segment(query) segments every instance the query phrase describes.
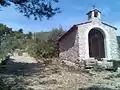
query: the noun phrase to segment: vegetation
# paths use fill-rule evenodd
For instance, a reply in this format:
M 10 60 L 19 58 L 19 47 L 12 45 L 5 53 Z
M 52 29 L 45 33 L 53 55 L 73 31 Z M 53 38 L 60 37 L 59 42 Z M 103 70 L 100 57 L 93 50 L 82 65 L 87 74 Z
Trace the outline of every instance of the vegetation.
M 6 66 L 6 62 L 9 60 L 8 55 L 10 55 L 17 51 L 19 52 L 18 55 L 22 55 L 22 52 L 28 52 L 29 55 L 37 59 L 46 58 L 50 58 L 59 56 L 58 55 L 58 48 L 57 41 L 60 37 L 63 33 L 64 35 L 64 30 L 61 28 L 52 29 L 51 31 L 47 32 L 47 36 L 43 35 L 44 32 L 32 33 L 33 32 L 26 33 L 28 34 L 23 33 L 23 29 L 20 29 L 16 31 L 13 31 L 12 28 L 8 28 L 8 27 L 2 24 L 0 24 L 0 58 L 0 63 L 2 67 L 6 67 L 5 68 L 1 68 L 0 66 L 0 72 L 1 73 L 6 71 L 6 68 L 10 68 L 8 64 Z M 26 89 L 25 83 L 26 84 L 25 80 L 22 79 L 24 78 L 17 78 L 20 76 L 17 76 L 21 69 L 24 70 L 24 66 L 29 66 L 29 64 L 18 63 L 17 64 L 19 65 L 13 65 L 17 63 L 15 63 L 12 62 L 12 64 L 10 66 L 15 66 L 13 67 L 18 69 L 14 71 L 12 71 L 12 74 L 17 72 L 17 75 L 15 74 L 12 79 L 11 75 L 10 77 L 0 76 L 0 90 L 34 90 L 30 88 L 28 88 Z M 48 81 L 42 81 L 38 83 L 42 84 L 56 84 L 57 82 L 58 81 L 53 79 Z M 51 63 L 51 60 L 47 59 L 45 60 L 47 61 L 43 63 L 46 65 L 46 66 Z M 56 67 L 52 73 L 57 73 L 58 71 Z M 33 65 L 31 64 L 31 66 L 36 66 L 38 65 Z M 46 38 L 42 38 L 42 34 L 44 37 Z M 20 74 L 24 75 L 23 72 Z M 19 69 L 17 68 L 20 67 Z
M 27 51 L 29 54 L 37 59 L 43 58 L 47 58 L 58 57 L 58 53 L 59 53 L 57 40 L 64 34 L 64 30 L 62 28 L 56 29 L 58 28 L 51 30 L 53 31 L 47 32 L 45 34 L 47 33 L 47 37 L 46 38 L 42 38 L 42 37 L 38 35 L 41 34 L 41 33 L 37 33 L 36 32 L 37 36 L 35 34 L 34 39 L 30 40 L 28 40 L 27 49 Z M 43 34 L 43 31 L 42 33 Z
M 7 59 L 5 58 L 9 55 L 7 54 L 12 54 L 16 49 L 20 49 L 18 51 L 19 53 L 17 54 L 22 55 L 22 52 L 20 51 L 28 52 L 28 54 L 37 59 L 44 58 L 48 58 L 57 57 L 59 52 L 58 47 L 57 41 L 61 36 L 62 35 L 64 34 L 64 30 L 62 28 L 58 28 L 57 30 L 57 28 L 53 29 L 49 32 L 42 32 L 34 33 L 30 32 L 26 34 L 23 33 L 23 29 L 19 29 L 18 31 L 13 31 L 12 28 L 8 28 L 8 27 L 2 24 L 0 24 L 0 57 L 1 61 L 3 61 Z M 44 34 L 46 34 L 47 33 L 46 37 Z M 43 36 L 45 37 L 42 37 Z
M 20 11 L 20 13 L 23 13 L 25 17 L 30 18 L 31 17 L 32 19 L 32 16 L 35 20 L 40 19 L 40 20 L 45 17 L 49 19 L 51 17 L 57 13 L 61 12 L 59 11 L 61 10 L 57 7 L 54 7 L 53 4 L 58 3 L 58 0 L 0 0 L 0 6 L 3 7 L 7 7 L 13 5 L 17 6 L 16 7 L 16 9 Z
M 7 59 L 7 58 L 10 53 L 11 55 L 15 48 L 16 49 L 17 48 L 19 43 L 18 44 L 19 40 L 17 40 L 17 39 L 14 32 L 13 32 L 11 28 L 9 28 L 6 26 L 2 24 L 0 24 L 0 61 L 2 61 L 2 62 Z
M 120 73 L 118 72 L 114 72 L 116 73 L 113 73 L 109 75 L 106 77 L 104 78 L 107 79 L 116 78 L 120 78 Z
M 85 73 L 80 70 L 75 68 L 71 68 L 67 66 L 61 65 L 61 60 L 60 62 L 58 58 L 51 59 L 53 57 L 57 57 L 59 52 L 58 47 L 57 40 L 65 33 L 63 29 L 61 27 L 59 28 L 52 29 L 51 31 L 47 32 L 40 32 L 34 33 L 30 32 L 26 34 L 23 31 L 23 29 L 21 29 L 14 31 L 6 26 L 2 24 L 0 24 L 0 35 L 1 33 L 0 42 L 0 55 L 3 61 L 6 61 L 6 56 L 13 53 L 15 51 L 21 51 L 17 54 L 22 55 L 22 52 L 28 52 L 28 54 L 37 59 L 45 58 L 42 63 L 34 63 L 12 62 L 11 60 L 10 65 L 5 65 L 5 68 L 0 69 L 0 90 L 34 90 L 34 88 L 43 89 L 43 88 L 47 89 L 56 90 L 60 89 L 61 90 L 90 90 L 115 90 L 116 88 L 119 90 L 120 85 L 118 84 L 116 80 L 120 78 L 120 74 L 114 74 L 110 72 L 105 71 L 104 69 L 96 66 L 94 69 L 96 71 L 90 71 L 89 73 Z M 54 84 L 57 87 L 53 87 Z M 47 58 L 48 58 L 50 59 L 46 59 Z M 45 86 L 47 85 L 48 87 Z

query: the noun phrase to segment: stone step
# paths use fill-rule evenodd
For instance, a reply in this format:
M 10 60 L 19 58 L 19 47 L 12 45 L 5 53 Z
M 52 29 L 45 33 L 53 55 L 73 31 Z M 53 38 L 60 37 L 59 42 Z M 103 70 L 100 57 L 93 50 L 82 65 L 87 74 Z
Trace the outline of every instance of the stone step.
M 92 59 L 88 60 L 86 60 L 85 63 L 85 67 L 86 69 L 90 69 L 94 67 L 96 65 L 97 61 L 98 60 Z
M 86 62 L 86 65 L 96 65 L 97 62 L 95 61 L 96 62 L 91 61 L 93 62 Z
M 94 67 L 92 66 L 85 66 L 85 69 L 92 69 Z

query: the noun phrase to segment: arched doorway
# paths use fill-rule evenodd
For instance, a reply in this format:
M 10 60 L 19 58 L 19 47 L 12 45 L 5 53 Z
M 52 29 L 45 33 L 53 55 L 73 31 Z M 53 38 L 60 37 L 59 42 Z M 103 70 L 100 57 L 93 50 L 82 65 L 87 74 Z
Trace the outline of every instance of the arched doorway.
M 89 55 L 90 57 L 99 58 L 105 58 L 105 49 L 104 45 L 106 45 L 104 43 L 105 35 L 102 33 L 101 32 L 98 28 L 93 28 L 95 29 L 91 29 L 88 36 L 89 38 Z

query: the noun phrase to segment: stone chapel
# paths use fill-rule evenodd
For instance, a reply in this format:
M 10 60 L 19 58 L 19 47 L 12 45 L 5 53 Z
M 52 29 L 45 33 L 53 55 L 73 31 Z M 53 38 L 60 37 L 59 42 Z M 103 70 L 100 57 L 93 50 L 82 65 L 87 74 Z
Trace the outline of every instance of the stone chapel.
M 97 9 L 95 8 L 93 9 L 87 13 L 88 19 L 88 20 L 89 21 L 74 25 L 60 38 L 58 42 L 59 43 L 59 47 L 60 55 L 59 53 L 60 58 L 67 60 L 69 60 L 75 62 L 77 60 L 86 60 L 94 58 L 99 58 L 105 60 L 114 60 L 119 59 L 118 46 L 116 34 L 117 28 L 111 25 L 104 23 L 101 19 L 101 12 Z

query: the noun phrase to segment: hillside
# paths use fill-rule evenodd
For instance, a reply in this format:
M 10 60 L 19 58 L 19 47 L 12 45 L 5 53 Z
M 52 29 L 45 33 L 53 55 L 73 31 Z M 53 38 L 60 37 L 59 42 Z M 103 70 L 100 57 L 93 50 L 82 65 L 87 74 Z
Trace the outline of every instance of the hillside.
M 50 38 L 51 32 L 36 32 L 35 34 L 36 38 L 38 38 L 42 40 L 48 40 L 49 36 Z

